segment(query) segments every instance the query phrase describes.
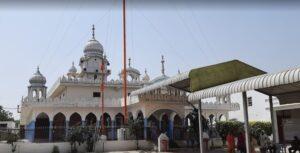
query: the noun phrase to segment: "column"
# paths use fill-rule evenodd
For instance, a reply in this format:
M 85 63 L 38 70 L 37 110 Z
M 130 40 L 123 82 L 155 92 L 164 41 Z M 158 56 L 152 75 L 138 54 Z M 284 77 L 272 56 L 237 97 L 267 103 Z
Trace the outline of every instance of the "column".
M 66 120 L 65 125 L 65 134 L 66 140 L 68 138 L 69 126 L 69 121 Z
M 35 121 L 30 122 L 26 127 L 25 132 L 25 139 L 27 139 L 31 142 L 35 141 L 34 140 L 35 134 Z
M 99 129 L 100 127 L 100 121 L 98 119 L 96 122 L 96 129 Z
M 83 127 L 86 126 L 86 121 L 82 121 L 82 124 L 81 124 Z
M 53 121 L 49 121 L 49 142 L 52 142 L 53 138 L 52 140 L 53 136 Z
M 147 129 L 148 123 L 147 122 L 147 118 L 144 118 L 144 140 L 147 140 Z
M 187 132 L 185 130 L 187 126 L 185 121 L 185 117 L 183 118 L 182 119 L 182 127 L 180 131 L 180 140 L 184 140 L 185 135 L 183 135 Z
M 170 140 L 173 140 L 173 136 L 174 122 L 170 119 L 169 118 L 168 128 L 168 132 L 167 132 Z
M 251 149 L 250 151 L 250 133 L 249 126 L 248 111 L 247 95 L 247 93 L 245 92 L 242 93 L 243 100 L 243 104 L 244 120 L 244 126 L 245 132 L 246 148 L 246 152 L 249 153 L 250 153 Z
M 203 141 L 203 134 L 202 123 L 201 116 L 202 112 L 202 108 L 201 104 L 202 106 L 201 100 L 201 98 L 198 103 L 198 116 L 199 122 L 198 120 L 199 124 L 199 139 L 200 149 L 200 153 L 204 153 L 204 149 L 203 146 L 204 148 Z
M 270 114 L 271 119 L 272 129 L 273 140 L 274 144 L 276 141 L 276 137 L 277 135 L 275 133 L 275 122 L 273 110 L 273 98 L 270 94 L 269 96 L 269 100 Z
M 116 128 L 115 124 L 116 126 L 115 122 L 116 123 L 113 119 L 112 121 L 112 127 L 111 125 L 112 129 L 112 134 L 111 135 L 113 140 L 116 140 L 117 139 L 116 132 Z

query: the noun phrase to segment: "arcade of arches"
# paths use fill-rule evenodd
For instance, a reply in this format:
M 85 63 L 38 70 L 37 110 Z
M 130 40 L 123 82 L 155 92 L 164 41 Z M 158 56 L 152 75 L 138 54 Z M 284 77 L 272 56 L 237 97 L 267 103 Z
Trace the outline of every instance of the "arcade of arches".
M 121 112 L 113 116 L 108 113 L 103 113 L 104 119 L 102 123 L 102 115 L 99 121 L 95 114 L 91 112 L 85 116 L 80 115 L 79 113 L 75 112 L 68 118 L 61 112 L 54 115 L 52 120 L 47 114 L 43 112 L 38 114 L 35 121 L 34 138 L 35 141 L 64 141 L 67 135 L 69 129 L 74 127 L 83 126 L 94 127 L 95 129 L 100 128 L 104 125 L 104 133 L 107 137 L 108 140 L 117 140 L 117 129 L 123 127 L 124 123 L 124 116 Z M 144 116 L 142 111 L 137 112 L 136 118 L 135 119 L 132 112 L 128 112 L 129 120 L 133 120 L 138 119 L 144 121 L 139 124 L 140 128 L 137 133 L 138 139 L 144 139 L 156 141 L 160 133 L 166 133 L 171 140 L 182 140 L 185 138 L 184 131 L 187 126 L 191 126 L 191 122 L 192 116 L 191 114 L 186 115 L 186 116 L 179 114 L 172 110 L 168 109 L 160 109 L 155 111 L 148 117 Z M 224 118 L 224 115 L 221 115 L 217 118 L 220 120 Z

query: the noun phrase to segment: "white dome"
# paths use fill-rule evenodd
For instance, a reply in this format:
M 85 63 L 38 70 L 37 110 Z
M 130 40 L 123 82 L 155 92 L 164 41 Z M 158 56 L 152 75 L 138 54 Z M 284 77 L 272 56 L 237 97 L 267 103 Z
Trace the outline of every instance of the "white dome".
M 145 74 L 142 79 L 143 82 L 146 83 L 150 81 L 150 78 L 148 74 L 147 75 L 147 70 L 145 70 Z
M 34 73 L 32 77 L 31 77 L 29 81 L 31 85 L 32 84 L 45 84 L 46 82 L 46 78 L 40 73 L 39 68 L 38 66 L 36 73 Z
M 169 77 L 165 75 L 161 75 L 161 76 L 155 78 L 150 82 L 152 83 L 156 83 L 164 80 L 169 78 Z
M 88 41 L 84 48 L 84 54 L 88 56 L 96 56 L 94 55 L 102 56 L 103 54 L 103 46 L 94 38 L 92 38 L 92 39 Z
M 76 66 L 75 68 L 74 63 L 73 61 L 71 68 L 69 69 L 69 73 L 76 73 L 77 71 Z

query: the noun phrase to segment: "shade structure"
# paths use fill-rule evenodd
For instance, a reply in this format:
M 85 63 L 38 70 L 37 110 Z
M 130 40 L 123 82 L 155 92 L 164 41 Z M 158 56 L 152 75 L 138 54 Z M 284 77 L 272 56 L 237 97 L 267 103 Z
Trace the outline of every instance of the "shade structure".
M 132 92 L 131 95 L 136 95 L 144 93 L 166 86 L 171 86 L 176 88 L 182 90 L 189 92 L 193 92 L 199 90 L 234 81 L 255 76 L 265 74 L 265 72 L 238 60 L 233 60 L 226 62 L 217 64 L 204 67 L 196 68 L 186 72 L 178 74 L 174 76 L 164 80 L 147 86 Z
M 189 74 L 190 82 L 190 88 L 191 92 L 199 91 L 204 89 L 222 84 L 228 83 L 234 81 L 243 79 L 259 75 L 261 75 L 267 73 L 263 71 L 247 64 L 238 60 L 234 60 L 226 62 L 217 64 L 204 67 L 196 68 L 197 69 L 192 69 Z
M 274 96 L 283 94 L 288 93 L 295 92 L 300 90 L 300 67 L 298 68 L 287 70 L 277 73 L 271 74 L 266 74 L 249 78 L 236 81 L 202 90 L 189 94 L 188 99 L 190 101 L 196 101 L 196 100 L 208 98 L 213 97 L 219 97 L 231 94 L 243 92 L 251 90 L 256 90 L 265 94 Z

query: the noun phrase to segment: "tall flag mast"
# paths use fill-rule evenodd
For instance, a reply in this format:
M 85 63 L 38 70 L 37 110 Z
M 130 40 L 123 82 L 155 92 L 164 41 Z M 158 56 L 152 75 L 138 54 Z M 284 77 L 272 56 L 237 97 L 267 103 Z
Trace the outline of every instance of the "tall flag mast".
M 126 2 L 127 1 L 123 0 L 123 89 L 124 105 L 124 116 L 125 114 L 124 122 L 126 125 L 128 117 L 127 116 L 127 80 L 126 63 L 127 58 L 126 55 L 126 9 L 125 11 L 126 7 Z

